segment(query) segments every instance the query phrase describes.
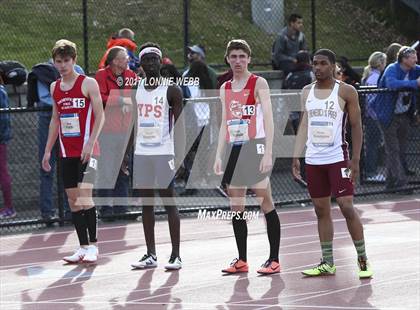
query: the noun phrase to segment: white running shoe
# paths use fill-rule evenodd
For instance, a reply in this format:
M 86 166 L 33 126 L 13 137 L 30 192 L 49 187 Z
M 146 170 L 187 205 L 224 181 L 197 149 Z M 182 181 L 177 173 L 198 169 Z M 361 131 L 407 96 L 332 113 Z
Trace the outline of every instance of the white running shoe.
M 94 245 L 90 245 L 87 249 L 87 251 L 85 255 L 82 260 L 82 262 L 87 263 L 94 263 L 97 261 L 98 257 L 98 247 Z
M 87 249 L 85 248 L 79 248 L 73 255 L 69 256 L 62 257 L 64 258 L 62 259 L 68 263 L 77 263 L 81 261 L 85 256 L 87 252 Z
M 168 270 L 178 270 L 182 268 L 182 262 L 180 257 L 179 256 L 174 258 L 172 257 L 170 258 L 168 262 L 164 267 Z
M 157 257 L 151 254 L 145 254 L 139 261 L 131 264 L 132 267 L 136 269 L 154 268 L 157 267 Z

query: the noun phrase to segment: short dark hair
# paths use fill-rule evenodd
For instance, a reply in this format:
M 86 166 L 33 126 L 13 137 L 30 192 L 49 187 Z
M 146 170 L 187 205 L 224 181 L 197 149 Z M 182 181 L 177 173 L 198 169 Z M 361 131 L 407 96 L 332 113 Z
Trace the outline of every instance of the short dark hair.
M 403 57 L 407 57 L 411 54 L 416 54 L 416 50 L 415 49 L 408 46 L 402 46 L 398 52 L 397 59 L 398 63 L 401 63 Z
M 297 63 L 301 63 L 310 64 L 310 56 L 309 52 L 302 50 L 296 54 L 296 59 Z
M 229 54 L 232 50 L 236 50 L 238 49 L 244 51 L 248 56 L 249 58 L 251 55 L 251 49 L 249 45 L 245 40 L 239 39 L 236 39 L 229 41 L 227 45 L 225 54 L 225 58 L 229 56 Z
M 175 78 L 180 77 L 182 76 L 176 68 L 177 67 L 173 64 L 164 64 L 163 66 L 162 64 L 160 71 L 162 76 L 165 77 L 171 77 Z
M 332 65 L 336 63 L 336 55 L 332 50 L 326 49 L 320 49 L 315 52 L 314 57 L 317 55 L 322 55 L 328 57 L 328 58 Z
M 292 23 L 296 22 L 297 19 L 303 19 L 303 18 L 300 14 L 294 13 L 290 15 L 288 19 L 288 24 L 290 25 Z
M 154 42 L 147 42 L 143 44 L 142 44 L 139 49 L 139 53 L 140 52 L 144 49 L 148 47 L 154 47 L 159 49 L 160 51 L 161 49 L 161 47 L 159 46 L 160 45 Z

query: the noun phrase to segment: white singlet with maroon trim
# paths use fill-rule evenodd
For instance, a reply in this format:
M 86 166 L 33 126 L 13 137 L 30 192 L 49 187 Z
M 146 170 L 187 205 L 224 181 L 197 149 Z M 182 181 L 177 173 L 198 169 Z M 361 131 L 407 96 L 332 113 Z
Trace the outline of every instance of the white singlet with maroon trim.
M 305 160 L 306 164 L 316 165 L 331 164 L 349 159 L 348 150 L 348 144 L 345 139 L 347 119 L 347 113 L 343 111 L 339 103 L 339 98 L 338 94 L 340 82 L 336 80 L 333 89 L 328 98 L 322 99 L 317 98 L 314 91 L 316 83 L 312 85 L 307 99 L 305 105 L 308 117 L 308 134 L 306 146 L 307 146 Z
M 240 144 L 245 143 L 252 139 L 256 139 L 265 138 L 263 113 L 261 105 L 255 98 L 255 89 L 258 76 L 251 74 L 244 88 L 240 90 L 232 90 L 232 80 L 225 83 L 225 100 L 226 122 L 227 131 L 226 132 L 226 142 L 233 144 Z
M 146 90 L 141 82 L 136 93 L 137 109 L 138 120 L 137 125 L 137 133 L 135 151 L 135 155 L 174 155 L 173 123 L 173 114 L 168 103 L 167 96 L 168 86 L 159 85 L 155 90 Z
M 61 89 L 61 79 L 57 79 L 52 96 L 56 105 L 60 123 L 59 130 L 60 156 L 64 158 L 73 157 L 80 157 L 84 146 L 89 139 L 94 125 L 94 118 L 92 106 L 90 99 L 83 94 L 82 89 L 82 84 L 86 76 L 79 74 L 72 88 L 66 91 Z M 94 144 L 93 155 L 99 155 L 99 147 L 97 143 Z

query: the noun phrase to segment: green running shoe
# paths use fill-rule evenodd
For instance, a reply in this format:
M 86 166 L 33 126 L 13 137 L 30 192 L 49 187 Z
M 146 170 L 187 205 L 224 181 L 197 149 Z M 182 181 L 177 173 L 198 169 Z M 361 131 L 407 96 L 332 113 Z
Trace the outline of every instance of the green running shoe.
M 358 269 L 359 267 L 358 275 L 360 279 L 362 279 L 371 278 L 373 275 L 373 271 L 368 261 L 367 260 L 363 260 L 359 258 L 358 261 Z
M 306 276 L 317 276 L 330 275 L 334 275 L 336 271 L 336 269 L 335 265 L 330 265 L 326 262 L 321 260 L 320 264 L 313 268 L 309 269 L 303 271 L 302 274 Z

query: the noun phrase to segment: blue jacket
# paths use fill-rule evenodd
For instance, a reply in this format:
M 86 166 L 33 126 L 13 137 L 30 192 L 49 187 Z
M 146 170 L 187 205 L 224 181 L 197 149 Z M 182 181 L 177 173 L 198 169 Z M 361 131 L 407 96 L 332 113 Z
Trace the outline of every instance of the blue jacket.
M 409 80 L 403 80 L 407 72 L 402 71 L 400 63 L 396 62 L 389 65 L 380 79 L 378 83 L 378 88 L 387 88 L 393 90 L 405 89 L 420 90 L 416 80 L 420 75 L 420 66 L 418 65 L 409 71 Z M 387 127 L 391 124 L 394 114 L 395 107 L 398 96 L 398 92 L 388 92 L 384 93 L 379 93 L 376 97 L 372 105 L 372 107 L 376 114 L 378 120 L 383 126 Z M 416 99 L 415 92 L 412 93 L 411 103 L 408 114 L 413 115 L 416 109 Z
M 6 144 L 11 138 L 11 129 L 10 114 L 8 113 L 0 113 L 0 144 Z M 8 96 L 5 88 L 4 85 L 0 85 L 0 109 L 5 108 L 9 108 L 9 105 Z

